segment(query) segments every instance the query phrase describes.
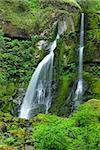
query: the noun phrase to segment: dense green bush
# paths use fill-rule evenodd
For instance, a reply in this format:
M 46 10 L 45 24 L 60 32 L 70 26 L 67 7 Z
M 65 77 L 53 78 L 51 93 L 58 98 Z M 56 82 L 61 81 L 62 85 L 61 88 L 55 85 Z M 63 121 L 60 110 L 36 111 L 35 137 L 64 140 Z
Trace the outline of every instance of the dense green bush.
M 35 66 L 35 60 L 34 56 L 35 50 L 32 46 L 32 41 L 26 40 L 20 40 L 22 41 L 15 39 L 13 40 L 4 36 L 3 35 L 2 31 L 0 35 L 1 42 L 0 47 L 1 51 L 0 56 L 1 60 L 0 67 L 2 71 L 0 75 L 1 82 L 2 82 L 9 79 L 10 78 L 14 78 L 18 77 L 23 81 L 29 81 L 30 78 L 34 70 Z
M 41 115 L 37 117 L 37 121 L 39 121 L 39 123 L 35 126 L 33 128 L 33 134 L 32 139 L 33 137 L 34 145 L 35 147 L 40 149 L 41 150 L 76 150 L 74 149 L 81 150 L 99 150 L 100 148 L 100 124 L 100 101 L 93 100 L 89 102 L 88 102 L 85 104 L 81 105 L 75 113 L 68 119 L 60 119 L 55 116 L 44 115 L 46 116 Z

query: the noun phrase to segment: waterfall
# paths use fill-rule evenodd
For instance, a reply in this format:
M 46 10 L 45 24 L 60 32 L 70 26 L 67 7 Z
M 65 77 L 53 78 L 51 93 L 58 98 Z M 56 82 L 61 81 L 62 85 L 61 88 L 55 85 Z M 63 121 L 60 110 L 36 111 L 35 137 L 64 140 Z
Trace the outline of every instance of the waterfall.
M 82 13 L 81 16 L 81 20 L 80 35 L 80 45 L 78 51 L 79 49 L 79 60 L 78 75 L 78 80 L 76 89 L 74 99 L 73 97 L 73 101 L 74 105 L 73 103 L 74 107 L 73 105 L 74 109 L 81 103 L 83 94 L 83 74 L 82 76 L 83 72 L 83 56 L 84 42 L 84 13 Z
M 28 118 L 32 117 L 41 112 L 42 113 L 47 113 L 49 108 L 50 108 L 52 98 L 51 94 L 52 88 L 52 76 L 53 66 L 54 54 L 54 50 L 57 46 L 57 39 L 59 39 L 59 34 L 57 34 L 56 39 L 51 43 L 49 47 L 50 51 L 50 53 L 40 62 L 35 71 L 34 74 L 33 74 L 24 98 L 21 108 L 19 116 L 19 118 L 24 118 L 28 119 Z

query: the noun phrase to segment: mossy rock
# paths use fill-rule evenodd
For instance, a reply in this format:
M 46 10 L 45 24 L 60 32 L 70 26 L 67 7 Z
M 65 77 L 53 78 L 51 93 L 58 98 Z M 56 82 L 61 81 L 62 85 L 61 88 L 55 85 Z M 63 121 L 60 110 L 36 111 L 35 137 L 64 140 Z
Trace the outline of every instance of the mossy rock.
M 85 56 L 84 59 L 85 62 L 98 62 L 99 64 L 100 60 L 100 56 L 99 55 L 100 51 L 99 47 L 100 41 L 99 42 L 100 36 L 100 29 L 95 29 L 91 30 L 87 30 L 86 34 L 87 34 L 85 46 L 84 53 Z
M 88 93 L 87 98 L 88 100 L 88 97 L 95 98 L 100 98 L 100 79 L 99 79 L 97 75 L 97 77 L 88 72 L 85 72 L 84 74 L 84 78 L 87 84 L 88 89 L 87 92 Z M 91 74 L 91 78 L 90 76 Z
M 4 145 L 0 145 L 0 150 L 18 150 L 12 146 Z
M 51 0 L 52 1 L 39 1 L 41 0 L 35 1 L 28 1 L 20 0 L 16 1 L 12 0 L 1 0 L 0 3 L 0 8 L 1 14 L 0 25 L 6 35 L 8 35 L 12 37 L 21 38 L 25 38 L 25 39 L 29 38 L 33 35 L 36 34 L 40 34 L 48 36 L 52 35 L 55 28 L 55 26 L 54 24 L 60 19 L 58 19 L 60 16 L 68 14 L 67 12 L 71 12 L 75 13 L 80 12 L 80 8 L 76 1 L 73 0 L 69 1 L 65 1 L 56 0 L 56 2 Z
M 81 10 L 80 6 L 78 4 L 75 0 L 39 0 L 39 4 L 43 7 L 42 8 L 48 7 L 46 6 L 51 7 L 52 6 L 59 9 L 63 9 L 67 11 L 74 12 L 76 12 L 77 8 Z
M 73 74 L 69 74 L 71 75 L 66 75 L 60 76 L 58 87 L 54 97 L 54 101 L 53 101 L 50 109 L 50 113 L 55 114 L 59 116 L 67 116 L 69 115 L 71 110 L 70 109 L 70 104 L 67 100 L 67 99 L 69 95 L 69 93 L 71 89 L 72 83 L 74 78 Z
M 0 97 L 1 103 L 0 101 L 1 105 L 1 110 L 5 112 L 11 111 L 14 107 L 14 102 L 13 104 L 12 97 L 14 97 L 15 96 L 17 92 L 18 84 L 15 79 L 15 81 L 10 80 L 9 82 L 8 80 L 8 83 L 6 85 L 4 84 L 0 86 L 0 90 L 1 88 L 0 93 Z

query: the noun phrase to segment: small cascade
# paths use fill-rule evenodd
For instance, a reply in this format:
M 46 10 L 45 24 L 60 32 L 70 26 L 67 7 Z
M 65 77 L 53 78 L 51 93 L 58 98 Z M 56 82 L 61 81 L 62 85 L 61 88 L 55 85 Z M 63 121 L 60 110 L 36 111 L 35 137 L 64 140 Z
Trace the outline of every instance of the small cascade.
M 21 107 L 19 118 L 25 118 L 27 119 L 36 115 L 39 113 L 47 113 L 49 108 L 50 108 L 52 98 L 51 94 L 52 88 L 52 79 L 53 65 L 54 55 L 54 51 L 57 46 L 57 39 L 59 39 L 59 34 L 57 34 L 56 39 L 51 43 L 49 47 L 50 53 L 46 56 L 45 57 L 39 64 L 36 69 L 32 77 L 30 82 L 25 96 Z
M 73 109 L 74 109 L 82 102 L 83 92 L 83 74 L 82 76 L 83 72 L 83 57 L 84 43 L 84 13 L 82 13 L 81 16 L 81 20 L 80 35 L 80 45 L 78 51 L 79 49 L 79 61 L 78 74 L 78 78 L 75 94 L 73 100 Z

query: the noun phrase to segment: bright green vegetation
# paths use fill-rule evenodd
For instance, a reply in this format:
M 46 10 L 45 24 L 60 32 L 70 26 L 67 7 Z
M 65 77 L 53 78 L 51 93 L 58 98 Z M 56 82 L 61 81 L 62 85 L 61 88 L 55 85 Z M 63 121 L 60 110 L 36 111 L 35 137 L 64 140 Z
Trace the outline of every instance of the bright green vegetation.
M 100 107 L 100 101 L 92 100 L 85 104 L 83 105 L 78 108 L 77 112 L 76 112 L 68 119 L 60 119 L 55 116 L 48 116 L 45 118 L 41 119 L 41 124 L 40 124 L 33 128 L 33 139 L 35 139 L 35 146 L 39 148 L 40 149 L 45 149 L 52 150 L 50 149 L 65 150 L 72 150 L 76 149 L 83 150 L 89 149 L 87 150 L 99 150 L 100 146 L 99 140 L 100 136 L 99 130 L 100 130 Z
M 93 99 L 83 104 L 78 108 L 76 112 L 75 112 L 68 118 L 60 118 L 56 116 L 52 115 L 44 115 L 40 114 L 36 117 L 33 119 L 28 120 L 20 119 L 15 118 L 7 114 L 0 113 L 1 114 L 0 119 L 0 127 L 1 133 L 0 138 L 1 148 L 4 145 L 12 146 L 18 149 L 24 149 L 24 145 L 29 145 L 39 150 L 52 150 L 50 149 L 57 150 L 76 150 L 74 149 L 83 150 L 99 150 L 100 148 L 100 131 L 100 100 L 97 100 Z
M 16 40 L 18 39 L 13 40 L 10 38 L 5 37 L 1 34 L 3 34 L 1 31 L 0 35 L 1 33 L 0 39 L 1 37 L 0 49 L 1 47 L 0 59 L 1 57 L 1 64 L 0 64 L 2 68 L 2 72 L 0 73 L 2 73 L 0 77 L 1 78 L 0 82 L 2 83 L 6 81 L 7 81 L 7 79 L 11 78 L 15 78 L 17 77 L 22 79 L 20 80 L 27 80 L 29 81 L 28 77 L 23 78 L 23 75 L 26 76 L 33 73 L 29 73 L 29 72 L 34 70 L 35 60 L 34 56 L 35 50 L 33 46 L 32 48 L 32 41 L 30 40 L 31 41 L 25 40 Z

